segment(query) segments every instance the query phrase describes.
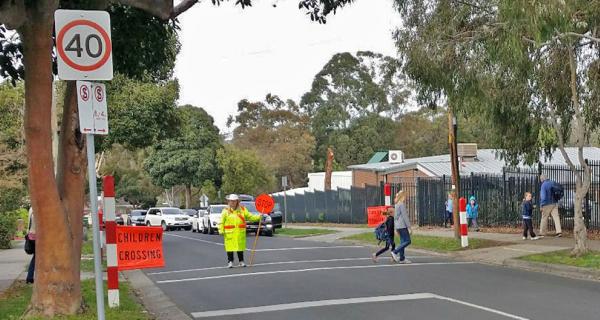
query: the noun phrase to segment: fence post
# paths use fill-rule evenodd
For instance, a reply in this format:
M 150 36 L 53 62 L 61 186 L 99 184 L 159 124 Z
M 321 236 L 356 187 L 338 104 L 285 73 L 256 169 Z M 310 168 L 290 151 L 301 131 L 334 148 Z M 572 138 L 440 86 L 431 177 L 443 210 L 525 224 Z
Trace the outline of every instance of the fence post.
M 103 179 L 103 193 L 104 211 L 106 222 L 106 245 L 108 292 L 108 304 L 111 309 L 119 306 L 119 294 L 118 273 L 116 231 L 117 226 L 115 220 L 115 198 L 114 177 L 110 176 L 105 176 Z

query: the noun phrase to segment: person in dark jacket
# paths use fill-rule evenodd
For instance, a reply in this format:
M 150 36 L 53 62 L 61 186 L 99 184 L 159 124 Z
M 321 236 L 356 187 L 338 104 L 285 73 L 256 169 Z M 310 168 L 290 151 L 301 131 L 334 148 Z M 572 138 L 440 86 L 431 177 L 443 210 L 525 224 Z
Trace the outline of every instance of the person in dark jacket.
M 552 186 L 556 183 L 542 175 L 541 174 L 540 179 L 542 183 L 540 193 L 540 205 L 542 214 L 542 218 L 540 224 L 540 235 L 545 236 L 547 232 L 548 219 L 551 215 L 554 222 L 556 232 L 556 237 L 562 237 L 562 232 L 561 225 L 558 208 L 558 204 L 554 197 L 552 190 Z
M 383 214 L 387 216 L 385 222 L 387 236 L 385 247 L 381 249 L 376 253 L 372 253 L 372 258 L 373 262 L 377 263 L 377 257 L 379 256 L 391 248 L 392 252 L 395 248 L 394 235 L 394 208 L 391 207 Z
M 523 240 L 526 240 L 529 232 L 532 240 L 537 240 L 539 239 L 534 232 L 532 222 L 532 214 L 533 208 L 532 199 L 532 195 L 530 192 L 526 192 L 525 195 L 524 200 L 522 204 L 522 208 L 523 228 L 524 228 L 523 235 Z

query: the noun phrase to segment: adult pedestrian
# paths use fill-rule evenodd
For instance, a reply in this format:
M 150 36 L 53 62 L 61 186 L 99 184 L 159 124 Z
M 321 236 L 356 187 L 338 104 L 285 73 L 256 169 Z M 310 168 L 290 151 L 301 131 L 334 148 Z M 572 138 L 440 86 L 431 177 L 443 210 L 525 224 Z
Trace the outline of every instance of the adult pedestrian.
M 235 194 L 231 194 L 226 197 L 228 207 L 223 210 L 221 216 L 221 220 L 218 227 L 219 232 L 224 238 L 224 245 L 228 261 L 228 268 L 233 268 L 234 253 L 237 253 L 240 267 L 246 267 L 244 260 L 244 252 L 246 249 L 246 221 L 256 222 L 260 220 L 262 216 L 251 214 L 245 207 L 241 206 L 239 196 Z
M 542 183 L 540 193 L 540 203 L 542 215 L 540 226 L 540 236 L 544 236 L 547 235 L 547 230 L 548 220 L 551 215 L 554 222 L 555 227 L 556 231 L 556 237 L 562 237 L 562 231 L 558 208 L 558 203 L 554 196 L 553 187 L 557 183 L 549 179 L 544 175 L 540 175 L 540 179 Z
M 26 241 L 30 242 L 32 246 L 33 250 L 32 257 L 29 265 L 26 279 L 26 283 L 30 284 L 34 284 L 35 262 L 35 247 L 36 233 L 35 220 L 32 208 L 29 209 L 28 227 L 28 231 L 26 237 Z
M 392 251 L 392 258 L 397 262 L 403 264 L 407 264 L 412 262 L 405 258 L 405 248 L 411 244 L 411 240 L 410 235 L 412 231 L 405 203 L 406 197 L 405 191 L 401 190 L 396 194 L 395 199 L 395 209 L 394 228 L 396 229 L 396 233 L 400 239 L 400 244 L 396 249 Z

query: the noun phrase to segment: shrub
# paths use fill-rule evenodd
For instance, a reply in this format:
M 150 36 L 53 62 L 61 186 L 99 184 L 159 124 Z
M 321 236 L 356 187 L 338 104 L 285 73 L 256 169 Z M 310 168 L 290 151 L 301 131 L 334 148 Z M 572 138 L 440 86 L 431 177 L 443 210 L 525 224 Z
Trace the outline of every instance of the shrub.
M 322 223 L 325 222 L 325 213 L 319 213 L 318 218 L 318 222 Z
M 11 241 L 14 237 L 16 231 L 16 227 L 18 216 L 18 211 L 8 212 L 0 213 L 0 249 L 9 249 L 11 246 Z

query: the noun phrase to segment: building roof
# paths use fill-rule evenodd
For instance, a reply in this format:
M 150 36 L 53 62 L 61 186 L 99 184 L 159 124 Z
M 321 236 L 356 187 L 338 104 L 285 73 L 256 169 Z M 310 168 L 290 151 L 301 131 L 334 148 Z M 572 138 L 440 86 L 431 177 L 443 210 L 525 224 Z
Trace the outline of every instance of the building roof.
M 378 163 L 382 162 L 387 161 L 388 153 L 389 152 L 376 152 L 372 157 L 367 163 Z
M 378 172 L 386 174 L 414 169 L 418 169 L 426 173 L 431 176 L 436 176 L 451 175 L 451 168 L 450 155 L 442 155 L 409 159 L 405 159 L 403 163 L 394 163 L 386 162 L 361 164 L 347 167 L 352 170 L 358 170 Z M 499 157 L 502 150 L 492 149 L 479 149 L 477 155 L 477 161 L 466 161 L 461 163 L 460 168 L 461 175 L 467 175 L 473 173 L 501 174 L 507 163 Z M 566 162 L 560 150 L 556 150 L 548 160 L 542 155 L 540 161 L 544 164 L 566 165 Z M 586 147 L 584 150 L 584 159 L 600 161 L 600 148 L 592 147 Z M 577 163 L 577 148 L 566 148 L 566 152 L 570 159 Z M 522 164 L 520 167 L 529 167 Z

